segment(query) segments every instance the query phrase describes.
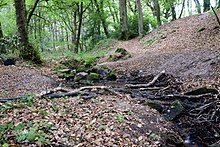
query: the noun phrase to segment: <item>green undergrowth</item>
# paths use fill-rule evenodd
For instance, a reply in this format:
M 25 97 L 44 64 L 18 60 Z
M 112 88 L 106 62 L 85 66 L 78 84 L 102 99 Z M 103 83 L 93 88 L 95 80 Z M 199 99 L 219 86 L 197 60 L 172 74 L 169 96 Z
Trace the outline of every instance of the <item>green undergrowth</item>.
M 73 58 L 79 61 L 82 60 L 84 60 L 86 62 L 90 62 L 90 61 L 95 59 L 95 58 L 107 56 L 108 54 L 112 49 L 112 47 L 117 41 L 113 39 L 105 39 L 96 44 L 96 45 L 92 50 L 84 51 L 83 51 L 79 53 L 74 53 L 73 50 L 61 49 L 54 50 L 46 52 L 42 52 L 41 54 L 43 59 L 48 60 L 46 59 L 53 60 L 58 60 L 63 58 Z

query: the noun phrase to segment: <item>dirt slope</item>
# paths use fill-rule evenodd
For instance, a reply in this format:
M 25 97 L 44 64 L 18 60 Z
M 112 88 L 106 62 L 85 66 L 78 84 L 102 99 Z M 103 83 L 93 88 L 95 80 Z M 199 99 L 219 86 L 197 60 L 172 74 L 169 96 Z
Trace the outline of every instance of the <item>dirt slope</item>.
M 168 23 L 155 30 L 139 41 L 137 39 L 125 42 L 119 42 L 118 47 L 123 47 L 127 50 L 132 53 L 133 57 L 125 61 L 111 62 L 100 64 L 116 69 L 119 73 L 128 75 L 134 71 L 140 71 L 145 74 L 152 74 L 160 72 L 162 70 L 166 70 L 166 72 L 182 78 L 188 79 L 194 78 L 211 79 L 219 78 L 220 66 L 220 28 L 213 14 L 209 13 L 205 13 L 205 14 L 183 18 L 173 22 Z

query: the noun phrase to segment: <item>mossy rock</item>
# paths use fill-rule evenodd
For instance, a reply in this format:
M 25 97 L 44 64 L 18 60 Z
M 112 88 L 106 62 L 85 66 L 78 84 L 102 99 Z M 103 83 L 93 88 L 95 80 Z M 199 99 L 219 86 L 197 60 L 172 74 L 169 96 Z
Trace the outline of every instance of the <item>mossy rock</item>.
M 114 71 L 111 71 L 107 78 L 109 80 L 116 80 L 117 78 L 117 77 Z
M 70 59 L 63 59 L 60 63 L 67 67 L 67 68 L 72 69 L 76 69 L 83 65 L 85 63 L 83 61 L 79 61 L 73 58 L 68 58 Z
M 58 78 L 64 79 L 68 76 L 64 73 L 62 73 L 58 75 Z
M 173 120 L 182 113 L 183 113 L 183 112 L 185 109 L 182 105 L 180 101 L 178 100 L 176 100 L 172 102 L 171 105 L 171 109 L 165 114 L 166 116 L 169 120 Z
M 20 57 L 25 60 L 28 61 L 30 61 L 36 64 L 40 64 L 42 63 L 40 55 L 40 53 L 39 49 L 35 48 L 31 45 L 28 45 L 28 46 L 20 48 Z
M 90 78 L 88 79 L 95 80 L 99 80 L 99 76 L 100 78 L 99 74 L 95 73 L 90 73 L 88 77 Z
M 115 53 L 118 53 L 122 55 L 126 55 L 129 54 L 128 51 L 123 48 L 117 48 L 115 51 Z
M 76 75 L 74 78 L 74 82 L 78 82 L 82 80 L 82 77 Z
M 212 94 L 218 94 L 219 93 L 218 90 L 213 88 L 202 87 L 197 89 L 184 93 L 186 94 L 184 95 L 198 95 L 211 93 Z

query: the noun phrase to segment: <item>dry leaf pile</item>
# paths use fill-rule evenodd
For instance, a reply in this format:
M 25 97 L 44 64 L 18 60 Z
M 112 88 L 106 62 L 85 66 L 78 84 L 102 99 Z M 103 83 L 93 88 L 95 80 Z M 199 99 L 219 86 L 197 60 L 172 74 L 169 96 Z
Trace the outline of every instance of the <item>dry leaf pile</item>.
M 48 144 L 52 145 L 87 146 L 155 146 L 164 145 L 164 137 L 168 134 L 172 134 L 171 124 L 167 122 L 154 110 L 148 108 L 148 107 L 138 104 L 125 95 L 121 97 L 108 95 L 100 95 L 97 97 L 89 100 L 85 100 L 79 97 L 75 97 L 55 99 L 34 99 L 28 102 L 16 102 L 0 103 L 2 109 L 0 112 L 0 125 L 13 123 L 13 127 L 5 132 L 3 135 L 6 142 L 11 145 L 19 145 L 30 146 Z M 17 131 L 16 130 L 21 124 L 25 127 Z M 22 141 L 22 134 L 25 136 Z
M 129 52 L 133 53 L 133 57 L 125 61 L 111 62 L 104 63 L 100 64 L 117 70 L 121 74 L 128 74 L 134 71 L 141 71 L 146 74 L 155 74 L 163 70 L 166 70 L 166 72 L 178 77 L 187 78 L 200 78 L 207 79 L 211 78 L 213 79 L 219 76 L 220 70 L 220 28 L 215 18 L 214 14 L 208 13 L 187 17 L 165 24 L 155 30 L 139 41 L 136 39 L 130 41 L 119 42 L 118 47 L 123 47 Z
M 21 96 L 28 92 L 37 93 L 41 93 L 39 92 L 49 89 L 54 88 L 58 85 L 57 84 L 55 80 L 49 76 L 50 74 L 48 70 L 45 70 L 49 68 L 46 68 L 42 70 L 34 68 L 27 67 L 11 66 L 6 66 L 0 65 L 0 91 L 0 97 L 16 97 Z

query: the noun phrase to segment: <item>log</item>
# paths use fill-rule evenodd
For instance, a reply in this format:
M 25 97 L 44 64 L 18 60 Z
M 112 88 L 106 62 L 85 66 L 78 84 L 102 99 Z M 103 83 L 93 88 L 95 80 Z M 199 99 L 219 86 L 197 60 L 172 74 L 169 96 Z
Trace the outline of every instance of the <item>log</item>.
M 153 80 L 146 84 L 135 84 L 137 85 L 131 84 L 126 84 L 125 86 L 128 88 L 135 88 L 133 89 L 138 88 L 146 88 L 152 86 L 154 83 L 155 85 L 155 83 L 158 79 L 159 78 L 165 73 L 165 70 L 162 71 L 157 75 L 153 78 Z

